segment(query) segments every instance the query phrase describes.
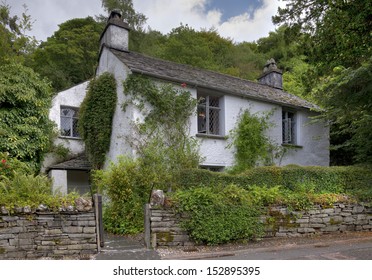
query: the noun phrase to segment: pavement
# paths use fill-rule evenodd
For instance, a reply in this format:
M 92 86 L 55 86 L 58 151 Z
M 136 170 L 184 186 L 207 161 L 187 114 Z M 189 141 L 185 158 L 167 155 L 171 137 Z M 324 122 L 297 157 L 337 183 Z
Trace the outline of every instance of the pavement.
M 141 238 L 126 237 L 108 234 L 105 235 L 105 245 L 100 252 L 93 258 L 99 260 L 188 260 L 209 259 L 214 260 L 218 259 L 241 260 L 339 260 L 347 259 L 352 260 L 372 260 L 372 232 L 350 232 L 325 235 L 316 235 L 307 237 L 291 238 L 266 238 L 259 241 L 253 242 L 229 244 L 217 246 L 201 246 L 185 247 L 146 249 Z

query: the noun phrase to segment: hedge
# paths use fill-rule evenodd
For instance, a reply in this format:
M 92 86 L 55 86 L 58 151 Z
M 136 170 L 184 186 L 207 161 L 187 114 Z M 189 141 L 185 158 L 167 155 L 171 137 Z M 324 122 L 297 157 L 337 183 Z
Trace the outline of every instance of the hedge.
M 184 170 L 182 173 L 179 186 L 182 188 L 189 188 L 201 186 L 226 186 L 232 184 L 246 188 L 253 185 L 257 186 L 266 187 L 283 186 L 292 190 L 300 185 L 311 185 L 318 192 L 349 193 L 355 195 L 360 199 L 369 201 L 372 200 L 372 170 L 371 166 L 326 167 L 302 167 L 293 165 L 291 166 L 281 167 L 273 166 L 252 168 L 238 175 L 234 175 L 227 173 L 219 173 L 201 169 Z

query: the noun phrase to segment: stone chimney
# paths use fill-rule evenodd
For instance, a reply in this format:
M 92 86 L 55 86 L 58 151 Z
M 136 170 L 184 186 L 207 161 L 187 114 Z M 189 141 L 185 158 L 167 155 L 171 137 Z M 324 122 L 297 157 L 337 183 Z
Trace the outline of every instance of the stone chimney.
M 271 59 L 267 61 L 263 71 L 263 73 L 258 79 L 259 83 L 267 85 L 275 88 L 282 89 L 283 89 L 282 72 L 282 71 L 278 69 L 275 61 L 272 57 Z
M 120 12 L 114 9 L 110 14 L 107 24 L 100 38 L 100 43 L 101 49 L 103 45 L 108 47 L 122 51 L 128 51 L 129 38 L 129 34 L 130 28 L 127 23 L 123 22 Z

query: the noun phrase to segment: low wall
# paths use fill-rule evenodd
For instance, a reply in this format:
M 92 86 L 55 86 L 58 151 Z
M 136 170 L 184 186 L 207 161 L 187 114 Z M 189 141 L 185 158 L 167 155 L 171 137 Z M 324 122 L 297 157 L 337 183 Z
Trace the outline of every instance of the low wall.
M 306 211 L 291 211 L 285 207 L 273 207 L 268 210 L 268 214 L 260 218 L 265 225 L 266 233 L 266 237 L 294 237 L 305 236 L 315 234 L 324 234 L 337 232 L 356 231 L 372 231 L 372 208 L 359 205 L 355 205 L 336 204 L 331 208 L 324 208 L 315 205 L 313 209 Z M 147 205 L 148 210 L 147 213 L 148 232 L 144 235 L 149 237 L 146 243 L 154 248 L 158 246 L 190 246 L 194 244 L 185 231 L 180 226 L 180 222 L 187 217 L 176 214 L 174 210 L 156 205 Z
M 0 259 L 36 259 L 45 257 L 52 258 L 79 257 L 92 254 L 96 254 L 98 250 L 96 228 L 96 221 L 95 214 L 91 206 L 89 211 L 80 211 L 69 209 L 62 212 L 55 213 L 45 212 L 30 212 L 26 213 L 22 212 L 14 215 L 0 214 Z

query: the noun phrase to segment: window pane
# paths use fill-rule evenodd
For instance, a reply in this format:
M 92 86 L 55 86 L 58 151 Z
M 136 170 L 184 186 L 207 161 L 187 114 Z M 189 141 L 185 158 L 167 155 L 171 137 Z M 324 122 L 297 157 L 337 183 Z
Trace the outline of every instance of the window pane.
M 78 132 L 78 120 L 79 119 L 75 118 L 73 120 L 73 125 L 72 129 L 73 131 L 72 136 L 75 137 L 80 137 L 79 133 Z
M 206 118 L 206 107 L 202 105 L 199 105 L 198 108 L 198 133 L 207 133 L 206 129 L 207 125 Z
M 71 136 L 71 118 L 66 117 L 62 117 L 61 115 L 61 136 Z
M 211 134 L 218 135 L 219 133 L 219 109 L 209 109 L 209 133 Z

